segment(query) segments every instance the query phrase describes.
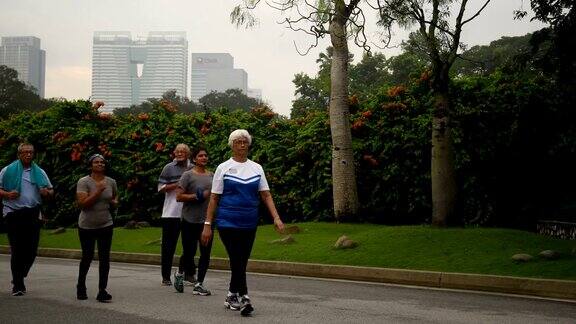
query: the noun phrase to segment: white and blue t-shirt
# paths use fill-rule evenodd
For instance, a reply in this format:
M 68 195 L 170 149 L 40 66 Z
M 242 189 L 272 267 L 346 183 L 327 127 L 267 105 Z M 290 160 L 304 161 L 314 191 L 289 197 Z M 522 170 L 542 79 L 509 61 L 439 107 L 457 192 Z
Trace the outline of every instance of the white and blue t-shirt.
M 218 166 L 214 174 L 211 192 L 220 195 L 219 205 L 217 211 L 216 226 L 226 228 L 253 228 L 257 227 L 258 221 L 258 210 L 260 202 L 259 191 L 268 191 L 269 187 L 262 167 L 256 162 L 249 160 L 243 163 L 235 161 L 231 158 Z

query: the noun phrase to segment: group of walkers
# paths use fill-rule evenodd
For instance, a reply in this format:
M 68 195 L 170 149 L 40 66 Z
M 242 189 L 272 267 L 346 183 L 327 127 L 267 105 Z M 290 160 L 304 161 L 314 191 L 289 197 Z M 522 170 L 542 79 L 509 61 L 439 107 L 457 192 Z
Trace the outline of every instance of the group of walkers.
M 193 286 L 192 294 L 204 296 L 212 295 L 204 283 L 209 264 L 214 229 L 217 228 L 230 260 L 231 276 L 227 295 L 224 304 L 227 308 L 238 311 L 245 316 L 251 314 L 254 308 L 248 295 L 246 271 L 257 229 L 260 201 L 264 204 L 272 218 L 277 231 L 282 232 L 284 225 L 277 211 L 262 167 L 247 157 L 253 139 L 246 130 L 238 129 L 229 134 L 228 143 L 232 151 L 232 157 L 219 165 L 214 173 L 207 170 L 208 152 L 205 147 L 197 147 L 191 151 L 187 144 L 178 144 L 174 151 L 175 159 L 164 167 L 159 178 L 158 191 L 165 194 L 162 216 L 162 240 L 161 261 L 162 286 L 172 286 L 179 292 L 183 292 L 185 285 Z M 34 148 L 31 144 L 23 143 L 18 146 L 18 159 L 0 171 L 0 194 L 11 251 L 12 295 L 19 296 L 26 294 L 25 280 L 36 256 L 43 216 L 40 210 L 42 199 L 50 199 L 54 194 L 53 187 L 46 173 L 33 160 Z M 76 198 L 80 211 L 78 223 L 78 234 L 82 249 L 77 285 L 77 300 L 87 300 L 86 278 L 97 244 L 99 261 L 99 277 L 97 301 L 108 302 L 113 298 L 107 291 L 113 228 L 112 210 L 118 205 L 118 191 L 116 181 L 105 175 L 107 161 L 101 154 L 94 154 L 87 159 L 90 174 L 80 179 L 77 184 Z M 171 280 L 172 262 L 180 234 L 183 250 L 178 269 Z M 200 253 L 198 268 L 193 260 L 199 247 Z

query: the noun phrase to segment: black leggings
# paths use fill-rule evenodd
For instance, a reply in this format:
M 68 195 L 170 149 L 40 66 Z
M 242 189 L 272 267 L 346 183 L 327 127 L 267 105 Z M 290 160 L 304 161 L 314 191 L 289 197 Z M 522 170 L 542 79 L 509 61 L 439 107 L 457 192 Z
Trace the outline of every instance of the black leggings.
M 113 233 L 113 225 L 97 229 L 86 229 L 78 228 L 79 237 L 82 249 L 82 257 L 79 268 L 78 285 L 79 288 L 85 288 L 86 277 L 93 259 L 94 258 L 95 244 L 97 241 L 99 264 L 99 289 L 102 290 L 106 289 L 107 285 L 110 266 L 110 252 Z
M 194 223 L 190 223 L 182 219 L 182 238 L 183 252 L 179 268 L 179 271 L 185 273 L 187 277 L 195 275 L 196 267 L 194 258 L 196 254 L 198 244 L 200 248 L 200 257 L 198 263 L 198 272 L 197 281 L 202 283 L 204 279 L 209 266 L 212 241 L 211 239 L 207 246 L 199 244 L 204 225 L 203 223 L 198 224 Z
M 237 293 L 241 296 L 248 293 L 246 278 L 246 271 L 248 260 L 250 256 L 256 232 L 256 228 L 252 229 L 222 228 L 218 228 L 219 234 L 228 254 L 230 263 L 231 273 L 231 278 L 229 288 L 230 293 Z
M 161 218 L 162 226 L 162 237 L 161 260 L 161 271 L 163 280 L 170 280 L 173 261 L 174 256 L 177 244 L 181 229 L 181 222 L 180 218 Z M 180 264 L 183 265 L 183 258 L 180 258 Z
M 13 285 L 19 288 L 24 288 L 24 279 L 28 274 L 36 258 L 39 241 L 41 223 L 39 219 L 39 214 L 40 210 L 37 206 L 36 208 L 25 208 L 8 213 L 5 219 L 8 237 L 11 249 L 11 268 Z

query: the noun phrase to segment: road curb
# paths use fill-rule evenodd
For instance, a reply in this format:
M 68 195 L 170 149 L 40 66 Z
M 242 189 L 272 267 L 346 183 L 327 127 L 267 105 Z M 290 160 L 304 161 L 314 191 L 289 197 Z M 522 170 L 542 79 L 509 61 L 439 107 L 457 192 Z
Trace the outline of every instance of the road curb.
M 576 281 L 528 278 L 443 272 L 397 269 L 366 267 L 283 262 L 256 260 L 250 260 L 248 266 L 250 272 L 322 278 L 400 284 L 441 288 L 458 289 L 492 292 L 526 295 L 553 298 L 576 300 Z M 161 261 L 160 255 L 156 254 L 111 252 L 111 261 L 133 263 L 159 265 Z M 43 248 L 39 248 L 38 255 L 44 257 L 75 259 L 80 259 L 82 251 L 78 250 Z M 218 258 L 211 258 L 210 269 L 229 270 L 228 259 Z M 10 254 L 10 248 L 6 246 L 0 246 L 0 254 Z M 175 256 L 174 264 L 178 263 L 179 257 Z

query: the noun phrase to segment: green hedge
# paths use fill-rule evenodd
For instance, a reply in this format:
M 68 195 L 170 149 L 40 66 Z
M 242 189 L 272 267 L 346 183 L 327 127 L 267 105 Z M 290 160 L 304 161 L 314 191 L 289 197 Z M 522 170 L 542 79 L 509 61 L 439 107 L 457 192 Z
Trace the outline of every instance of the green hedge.
M 157 178 L 163 166 L 171 160 L 171 153 L 176 144 L 182 142 L 194 146 L 202 143 L 209 149 L 212 169 L 231 155 L 226 139 L 233 129 L 245 128 L 255 137 L 250 157 L 263 165 L 280 212 L 287 221 L 331 220 L 331 143 L 327 112 L 311 112 L 301 118 L 289 119 L 277 115 L 265 107 L 258 107 L 249 112 L 220 110 L 189 114 L 180 114 L 171 102 L 163 100 L 156 103 L 152 112 L 117 116 L 102 115 L 87 101 L 59 102 L 47 110 L 37 113 L 22 113 L 0 122 L 0 165 L 6 165 L 15 158 L 17 144 L 25 139 L 36 146 L 37 162 L 47 171 L 56 189 L 55 200 L 48 204 L 46 212 L 52 217 L 54 225 L 70 225 L 77 221 L 78 210 L 74 203 L 76 181 L 88 172 L 85 161 L 91 153 L 101 153 L 109 159 L 109 174 L 118 181 L 120 192 L 119 222 L 131 219 L 155 221 L 160 215 L 163 197 L 156 192 Z M 454 135 L 459 189 L 458 218 L 450 221 L 459 224 L 493 224 L 528 227 L 539 217 L 559 218 L 569 214 L 576 196 L 573 188 L 576 145 L 574 109 L 555 89 L 553 82 L 540 78 L 526 79 L 507 77 L 496 73 L 489 77 L 464 79 L 453 83 Z M 365 102 L 358 102 L 356 95 L 350 98 L 350 119 L 357 170 L 358 187 L 362 210 L 357 220 L 381 223 L 420 223 L 430 221 L 430 108 L 428 80 L 421 78 L 408 85 L 382 89 Z

